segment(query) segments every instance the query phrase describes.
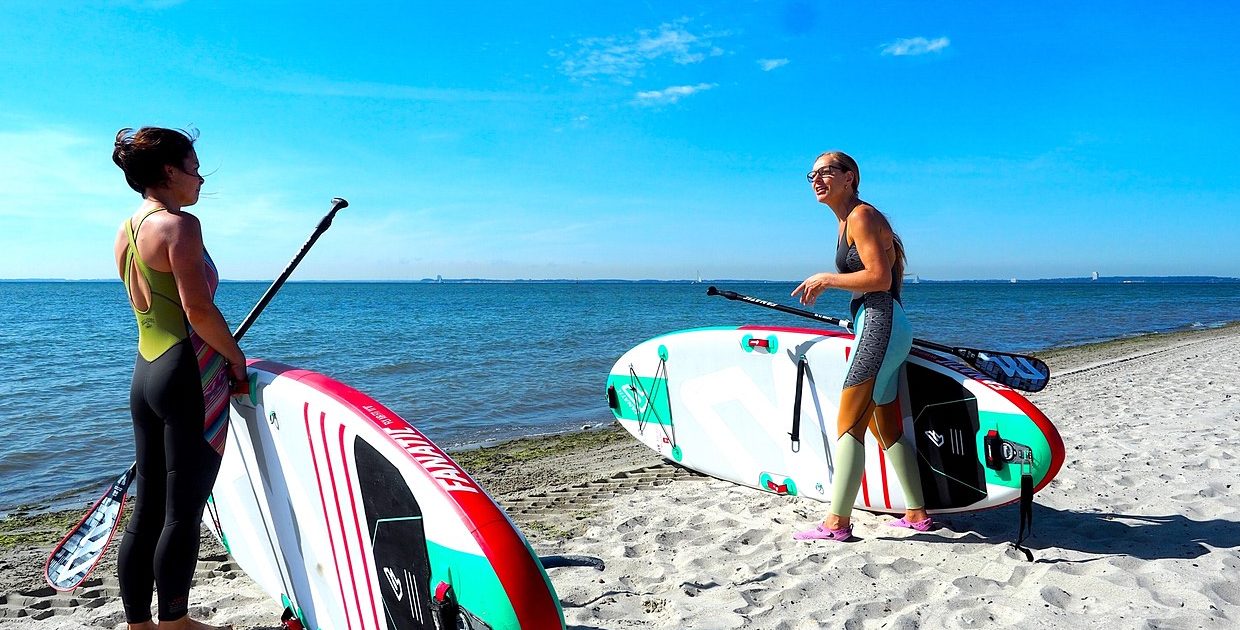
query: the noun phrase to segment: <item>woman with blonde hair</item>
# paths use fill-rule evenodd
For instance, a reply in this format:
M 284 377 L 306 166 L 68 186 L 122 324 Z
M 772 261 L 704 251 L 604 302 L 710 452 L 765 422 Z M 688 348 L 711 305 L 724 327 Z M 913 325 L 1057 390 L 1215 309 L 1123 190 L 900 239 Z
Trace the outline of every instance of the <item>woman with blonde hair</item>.
M 835 260 L 836 271 L 811 275 L 792 292 L 805 305 L 812 305 L 826 289 L 839 289 L 852 293 L 851 308 L 855 329 L 837 419 L 835 467 L 829 516 L 815 528 L 794 534 L 794 539 L 847 541 L 852 535 L 851 511 L 859 489 L 864 468 L 864 441 L 867 428 L 874 434 L 896 472 L 909 506 L 904 516 L 888 524 L 926 532 L 933 524 L 926 510 L 911 438 L 903 434 L 903 417 L 897 397 L 901 366 L 911 350 L 912 332 L 899 300 L 905 260 L 903 245 L 882 213 L 859 197 L 860 172 L 855 160 L 843 152 L 833 151 L 819 155 L 807 177 L 819 202 L 830 207 L 838 220 L 838 236 Z

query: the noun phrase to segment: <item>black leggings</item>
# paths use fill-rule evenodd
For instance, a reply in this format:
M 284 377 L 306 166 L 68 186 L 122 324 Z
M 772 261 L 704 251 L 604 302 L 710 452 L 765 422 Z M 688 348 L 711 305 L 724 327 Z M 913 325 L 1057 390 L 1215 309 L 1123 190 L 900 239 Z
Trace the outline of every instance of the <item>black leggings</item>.
M 140 623 L 151 619 L 152 585 L 158 588 L 158 616 L 160 621 L 174 620 L 187 615 L 190 583 L 195 572 L 200 538 L 200 520 L 222 459 L 204 438 L 204 404 L 198 363 L 190 341 L 182 341 L 151 362 L 137 357 L 131 389 L 130 404 L 134 427 L 137 469 L 134 509 L 119 550 L 119 575 L 121 595 L 128 623 Z

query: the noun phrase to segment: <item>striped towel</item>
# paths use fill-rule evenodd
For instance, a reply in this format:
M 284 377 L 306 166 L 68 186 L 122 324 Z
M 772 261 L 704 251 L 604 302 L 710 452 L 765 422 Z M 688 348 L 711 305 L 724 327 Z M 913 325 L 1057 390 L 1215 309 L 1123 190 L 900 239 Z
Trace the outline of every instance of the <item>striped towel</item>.
M 228 428 L 230 385 L 225 361 L 223 357 L 191 330 L 189 336 L 196 354 L 201 380 L 205 410 L 204 429 L 204 436 L 216 452 L 223 455 Z

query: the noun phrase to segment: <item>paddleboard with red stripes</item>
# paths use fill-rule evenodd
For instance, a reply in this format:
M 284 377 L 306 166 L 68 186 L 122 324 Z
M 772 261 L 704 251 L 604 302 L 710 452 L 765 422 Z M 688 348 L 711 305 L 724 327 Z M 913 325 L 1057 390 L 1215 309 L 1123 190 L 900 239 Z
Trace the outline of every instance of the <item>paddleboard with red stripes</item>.
M 508 517 L 463 469 L 413 426 L 367 395 L 321 374 L 267 361 L 250 361 L 251 395 L 232 399 L 230 428 L 221 468 L 204 520 L 244 571 L 274 599 L 285 605 L 310 630 L 427 630 L 462 627 L 540 630 L 565 626 L 559 600 L 538 557 Z

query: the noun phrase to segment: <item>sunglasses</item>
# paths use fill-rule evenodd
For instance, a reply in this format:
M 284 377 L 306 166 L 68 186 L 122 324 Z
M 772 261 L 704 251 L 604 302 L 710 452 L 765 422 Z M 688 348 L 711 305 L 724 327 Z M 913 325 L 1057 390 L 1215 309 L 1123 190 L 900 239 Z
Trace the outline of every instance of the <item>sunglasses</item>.
M 824 180 L 832 175 L 831 170 L 833 169 L 843 172 L 848 170 L 847 168 L 832 164 L 812 171 L 806 174 L 807 181 L 812 183 L 816 177 Z

